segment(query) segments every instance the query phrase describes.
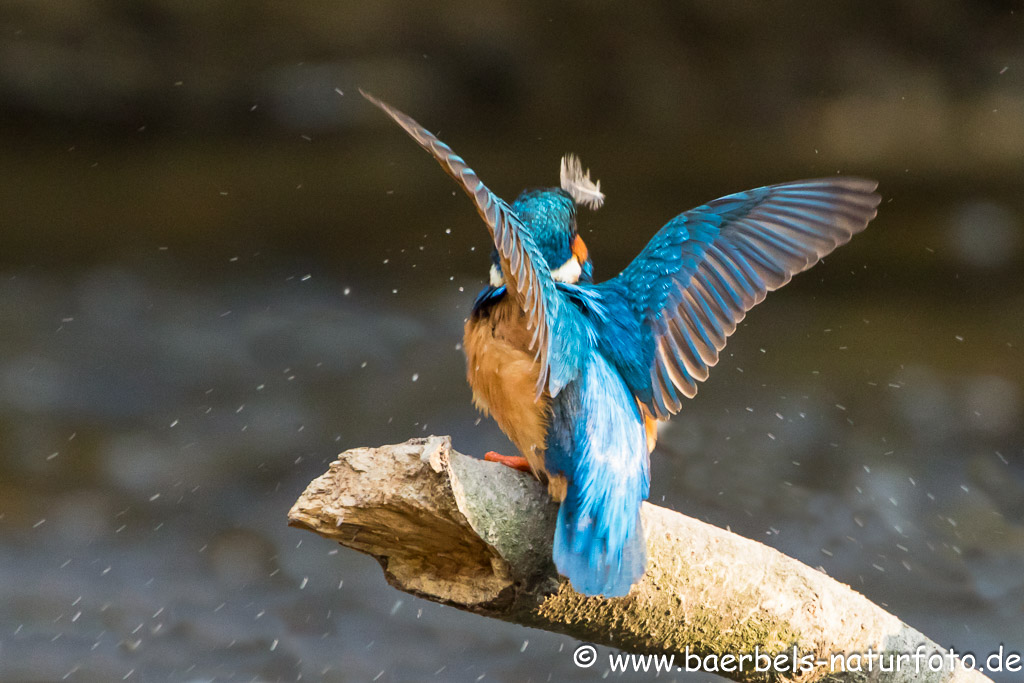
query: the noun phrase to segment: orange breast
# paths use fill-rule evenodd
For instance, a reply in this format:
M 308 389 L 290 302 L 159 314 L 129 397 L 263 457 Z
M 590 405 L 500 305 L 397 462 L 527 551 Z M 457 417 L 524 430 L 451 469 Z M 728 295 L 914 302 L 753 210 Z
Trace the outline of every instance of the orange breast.
M 637 404 L 640 410 L 642 416 L 645 429 L 647 443 L 648 453 L 653 452 L 656 444 L 658 434 L 657 431 L 658 421 L 647 408 L 644 404 L 637 400 Z
M 532 334 L 526 329 L 526 317 L 511 296 L 472 316 L 465 326 L 464 347 L 467 359 L 467 378 L 473 392 L 474 403 L 481 411 L 492 416 L 502 430 L 516 446 L 537 475 L 546 474 L 543 463 L 549 415 L 550 398 L 545 393 L 538 401 L 534 401 L 536 384 L 540 368 L 528 346 Z

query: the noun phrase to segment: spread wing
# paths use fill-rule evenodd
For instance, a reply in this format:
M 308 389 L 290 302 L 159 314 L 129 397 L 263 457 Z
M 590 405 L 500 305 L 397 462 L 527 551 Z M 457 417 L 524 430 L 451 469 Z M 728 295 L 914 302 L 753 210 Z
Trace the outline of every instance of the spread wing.
M 634 393 L 658 417 L 664 419 L 681 410 L 681 397 L 694 397 L 698 382 L 704 381 L 730 336 L 747 311 L 763 300 L 767 292 L 778 289 L 867 226 L 880 202 L 876 182 L 859 178 L 836 177 L 768 186 L 723 197 L 677 216 L 663 227 L 619 276 L 599 286 L 623 296 L 641 324 L 641 339 Z
M 532 235 L 508 204 L 488 189 L 478 177 L 452 149 L 404 113 L 360 90 L 364 97 L 383 111 L 429 153 L 472 199 L 480 216 L 486 224 L 500 257 L 502 270 L 510 293 L 515 296 L 527 316 L 528 328 L 533 331 L 531 347 L 536 353 L 541 366 L 536 390 L 538 398 L 546 388 L 553 397 L 578 375 L 587 336 L 583 319 L 578 310 L 558 291 L 547 264 Z

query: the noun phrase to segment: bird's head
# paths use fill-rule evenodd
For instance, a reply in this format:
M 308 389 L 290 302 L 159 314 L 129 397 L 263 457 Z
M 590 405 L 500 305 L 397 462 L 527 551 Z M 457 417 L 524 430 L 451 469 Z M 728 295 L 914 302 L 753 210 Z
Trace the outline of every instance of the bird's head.
M 578 233 L 576 215 L 579 204 L 595 210 L 603 204 L 604 196 L 600 191 L 600 182 L 591 182 L 588 170 L 585 174 L 578 158 L 573 155 L 566 155 L 561 162 L 561 187 L 529 190 L 522 192 L 510 207 L 530 233 L 544 257 L 554 280 L 571 284 L 579 282 L 592 282 L 592 266 L 587 247 Z M 505 283 L 496 249 L 492 254 L 490 277 L 491 285 L 497 288 Z

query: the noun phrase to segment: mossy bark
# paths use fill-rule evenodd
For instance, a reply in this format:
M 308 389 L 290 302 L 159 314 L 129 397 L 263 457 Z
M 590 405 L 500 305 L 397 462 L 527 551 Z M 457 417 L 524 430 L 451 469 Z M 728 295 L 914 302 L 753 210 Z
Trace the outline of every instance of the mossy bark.
M 606 599 L 582 596 L 557 574 L 551 560 L 551 543 L 557 510 L 538 481 L 519 472 L 454 452 L 448 437 L 428 437 L 397 445 L 354 449 L 341 454 L 326 473 L 312 482 L 288 514 L 290 525 L 306 528 L 378 559 L 390 584 L 400 590 L 482 615 L 568 635 L 631 653 L 676 655 L 675 665 L 684 667 L 686 654 L 699 657 L 750 654 L 791 655 L 769 671 L 758 671 L 750 659 L 742 671 L 718 672 L 737 681 L 984 681 L 989 679 L 960 665 L 930 672 L 925 660 L 906 660 L 898 671 L 880 671 L 879 653 L 944 652 L 935 643 L 844 585 L 764 545 L 662 508 L 645 503 L 642 514 L 650 555 L 646 574 L 626 598 Z M 836 655 L 861 655 L 854 671 L 843 672 L 821 664 Z M 802 668 L 791 658 L 794 652 L 815 665 Z M 865 654 L 875 653 L 870 670 Z

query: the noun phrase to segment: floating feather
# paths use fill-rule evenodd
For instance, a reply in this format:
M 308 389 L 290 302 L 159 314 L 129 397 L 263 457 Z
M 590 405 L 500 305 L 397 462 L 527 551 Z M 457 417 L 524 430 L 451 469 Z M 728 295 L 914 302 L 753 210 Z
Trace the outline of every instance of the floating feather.
M 589 169 L 584 173 L 580 159 L 573 154 L 567 154 L 561 159 L 560 174 L 560 184 L 562 189 L 568 192 L 575 202 L 593 210 L 600 208 L 603 204 L 605 197 L 600 190 L 600 181 L 594 182 L 590 179 Z

